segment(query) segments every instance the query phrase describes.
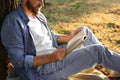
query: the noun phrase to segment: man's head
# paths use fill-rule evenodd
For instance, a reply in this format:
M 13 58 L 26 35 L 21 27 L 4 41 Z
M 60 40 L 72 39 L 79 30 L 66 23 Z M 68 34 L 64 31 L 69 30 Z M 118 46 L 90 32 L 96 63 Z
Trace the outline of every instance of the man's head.
M 44 5 L 44 0 L 22 0 L 22 6 L 25 6 L 28 11 L 36 15 L 41 9 Z

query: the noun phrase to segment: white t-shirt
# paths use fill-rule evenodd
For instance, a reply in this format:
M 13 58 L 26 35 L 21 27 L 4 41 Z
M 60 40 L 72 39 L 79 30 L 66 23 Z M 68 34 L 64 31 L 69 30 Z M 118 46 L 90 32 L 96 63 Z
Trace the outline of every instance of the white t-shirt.
M 34 18 L 29 17 L 30 21 L 28 23 L 30 31 L 30 33 L 32 37 L 36 50 L 36 55 L 42 55 L 46 54 L 51 53 L 57 49 L 55 48 L 54 48 L 52 44 L 52 40 L 51 40 L 47 30 L 43 23 L 42 23 L 36 18 L 32 19 Z

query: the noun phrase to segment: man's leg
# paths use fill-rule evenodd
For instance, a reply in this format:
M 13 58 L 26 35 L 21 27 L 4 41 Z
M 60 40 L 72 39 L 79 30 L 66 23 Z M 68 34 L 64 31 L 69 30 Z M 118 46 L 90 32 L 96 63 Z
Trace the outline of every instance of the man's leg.
M 84 46 L 92 45 L 93 44 L 97 44 L 101 45 L 100 41 L 99 41 L 91 30 L 87 27 L 86 28 L 87 37 L 84 43 Z M 117 72 L 113 70 L 109 70 L 110 75 L 114 77 L 120 76 L 120 72 Z M 97 68 L 97 65 L 96 66 Z
M 99 41 L 91 30 L 87 27 L 84 28 L 86 28 L 86 32 L 87 36 L 84 43 L 83 42 L 84 46 L 92 45 L 93 44 L 97 44 L 101 45 L 100 41 Z
M 47 65 L 44 66 L 44 68 L 42 68 L 41 77 L 45 78 L 45 80 L 63 80 L 68 78 L 66 77 L 68 77 L 76 73 L 77 73 L 86 68 L 88 68 L 92 66 L 97 63 L 100 64 L 102 64 L 107 67 L 113 69 L 117 71 L 120 71 L 120 63 L 119 65 L 120 59 L 120 55 L 115 53 L 115 52 L 109 50 L 105 47 L 101 45 L 90 45 L 92 46 L 88 46 L 84 48 L 79 49 L 75 51 L 74 51 L 65 57 L 65 59 L 59 62 L 51 63 Z M 50 73 L 45 73 L 48 72 Z

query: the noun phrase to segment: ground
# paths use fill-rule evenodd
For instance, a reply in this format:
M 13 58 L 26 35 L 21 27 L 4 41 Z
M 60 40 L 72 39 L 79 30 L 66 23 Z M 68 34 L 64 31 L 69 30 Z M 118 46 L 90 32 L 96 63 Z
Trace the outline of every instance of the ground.
M 71 32 L 71 31 L 77 27 L 82 26 L 87 26 L 95 33 L 96 37 L 100 40 L 103 45 L 105 45 L 112 50 L 117 52 L 120 53 L 120 21 L 119 23 L 120 19 L 120 0 L 46 0 L 46 4 L 44 7 L 42 11 L 46 16 L 48 20 L 49 25 L 55 32 L 63 34 L 67 34 Z M 47 5 L 47 3 L 48 3 L 50 4 Z

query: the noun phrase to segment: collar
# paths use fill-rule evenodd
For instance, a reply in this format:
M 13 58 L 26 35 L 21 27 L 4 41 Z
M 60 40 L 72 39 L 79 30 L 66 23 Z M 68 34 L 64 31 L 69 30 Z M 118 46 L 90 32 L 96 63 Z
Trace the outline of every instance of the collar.
M 19 14 L 25 22 L 29 22 L 29 19 L 23 10 L 24 9 L 20 6 L 19 5 L 18 9 L 17 9 Z

